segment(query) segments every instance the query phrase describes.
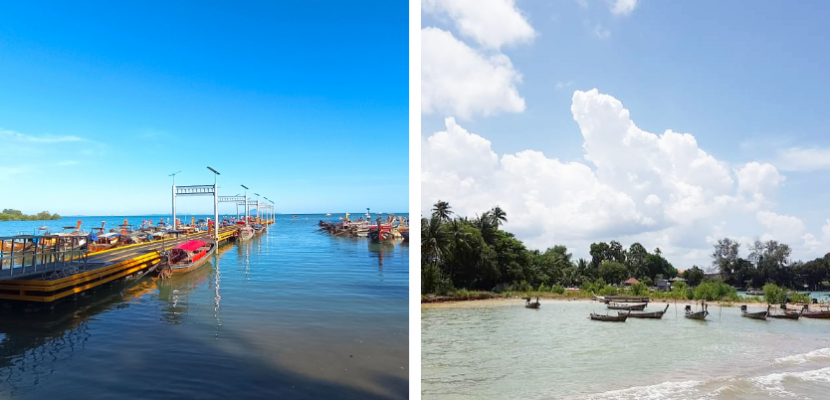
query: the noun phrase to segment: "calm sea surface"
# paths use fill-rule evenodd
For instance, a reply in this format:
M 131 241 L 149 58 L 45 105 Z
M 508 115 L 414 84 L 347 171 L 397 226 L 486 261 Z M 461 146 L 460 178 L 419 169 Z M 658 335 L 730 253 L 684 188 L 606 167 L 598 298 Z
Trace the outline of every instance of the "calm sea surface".
M 408 244 L 376 245 L 365 239 L 336 238 L 315 232 L 322 215 L 300 215 L 298 219 L 280 215 L 265 235 L 245 243 L 222 245 L 212 261 L 195 271 L 161 281 L 150 277 L 102 289 L 82 300 L 49 311 L 25 313 L 12 309 L 0 310 L 0 398 L 42 399 L 47 398 L 83 398 L 244 399 L 407 398 L 408 391 Z M 71 217 L 60 221 L 0 222 L 0 235 L 30 233 L 40 225 L 56 228 L 82 220 L 84 228 L 122 222 L 126 218 L 132 223 L 159 217 Z
M 624 323 L 606 323 L 588 320 L 591 311 L 605 313 L 604 304 L 584 301 L 565 302 L 542 300 L 541 310 L 524 309 L 522 301 L 494 302 L 474 302 L 422 307 L 422 394 L 424 399 L 761 399 L 775 398 L 830 399 L 830 321 L 805 319 L 756 321 L 742 318 L 738 307 L 722 308 L 711 305 L 708 320 L 703 322 L 684 319 L 682 305 L 671 305 L 662 320 L 629 320 Z M 651 304 L 646 310 L 662 309 L 661 304 Z

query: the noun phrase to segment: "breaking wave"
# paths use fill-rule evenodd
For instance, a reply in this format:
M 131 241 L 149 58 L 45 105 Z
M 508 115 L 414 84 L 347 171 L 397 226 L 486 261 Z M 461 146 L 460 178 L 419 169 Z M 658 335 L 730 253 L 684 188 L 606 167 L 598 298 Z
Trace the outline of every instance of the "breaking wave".
M 743 377 L 723 378 L 706 381 L 688 381 L 666 382 L 648 386 L 641 386 L 595 394 L 581 397 L 586 400 L 670 399 L 718 399 L 741 398 L 825 398 L 826 394 L 830 392 L 830 366 L 819 369 L 800 371 L 781 372 L 752 377 Z M 789 360 L 812 359 L 818 357 L 827 357 L 826 353 L 827 349 L 822 349 L 793 357 L 781 362 L 793 362 Z
M 798 364 L 804 363 L 809 361 L 813 361 L 830 360 L 830 348 L 822 348 L 806 353 L 800 354 L 778 358 L 774 361 L 777 363 Z

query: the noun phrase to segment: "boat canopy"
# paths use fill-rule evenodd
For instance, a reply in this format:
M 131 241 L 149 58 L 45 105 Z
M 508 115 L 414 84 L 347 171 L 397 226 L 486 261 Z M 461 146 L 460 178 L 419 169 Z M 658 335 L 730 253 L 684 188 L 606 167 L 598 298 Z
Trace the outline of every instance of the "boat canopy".
M 202 247 L 207 245 L 207 243 L 203 241 L 197 240 L 193 240 L 181 244 L 175 247 L 175 249 L 177 249 L 191 252 L 196 250 Z

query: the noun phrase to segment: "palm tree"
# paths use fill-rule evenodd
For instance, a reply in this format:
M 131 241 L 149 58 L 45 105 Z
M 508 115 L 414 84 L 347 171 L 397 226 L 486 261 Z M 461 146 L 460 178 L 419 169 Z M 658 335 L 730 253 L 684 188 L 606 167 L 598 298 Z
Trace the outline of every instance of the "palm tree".
M 495 232 L 498 231 L 498 227 L 495 222 L 490 213 L 490 211 L 488 211 L 479 216 L 478 216 L 473 220 L 472 225 L 480 231 L 482 237 L 487 244 L 491 244 L 495 243 Z
M 444 256 L 448 253 L 451 242 L 450 236 L 442 226 L 440 218 L 435 213 L 431 219 L 423 218 L 421 222 L 421 249 L 423 262 L 440 264 Z
M 504 223 L 508 221 L 506 216 L 506 212 L 497 205 L 489 212 L 490 216 L 495 224 L 497 228 L 504 224 Z
M 449 202 L 438 200 L 433 207 L 432 212 L 433 217 L 438 217 L 439 221 L 450 221 L 452 212 L 451 207 L 448 203 Z

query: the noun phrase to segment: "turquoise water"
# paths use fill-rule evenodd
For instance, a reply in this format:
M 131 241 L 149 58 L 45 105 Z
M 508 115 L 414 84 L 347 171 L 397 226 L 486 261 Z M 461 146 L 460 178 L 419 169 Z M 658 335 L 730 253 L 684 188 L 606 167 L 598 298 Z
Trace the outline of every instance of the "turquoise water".
M 80 301 L 40 312 L 22 312 L 13 308 L 0 310 L 0 398 L 150 398 L 173 399 L 283 398 L 296 399 L 345 398 L 402 399 L 408 396 L 408 244 L 378 245 L 364 239 L 336 238 L 315 232 L 322 215 L 303 215 L 296 219 L 280 215 L 265 235 L 240 244 L 223 245 L 211 261 L 200 269 L 162 281 L 149 277 L 99 290 Z M 43 222 L 0 222 L 0 227 L 6 234 L 41 226 Z M 125 217 L 83 217 L 84 227 L 99 226 L 102 220 L 121 223 Z M 78 218 L 45 222 L 51 226 L 73 225 Z M 129 217 L 132 222 L 152 217 Z
M 682 304 L 670 307 L 662 320 L 629 320 L 623 324 L 591 321 L 588 317 L 591 312 L 606 312 L 604 305 L 595 302 L 542 300 L 541 310 L 526 309 L 519 300 L 505 303 L 482 301 L 422 307 L 422 399 L 762 399 L 775 398 L 826 399 L 830 390 L 830 321 L 804 319 L 759 321 L 742 318 L 738 307 L 709 307 L 711 313 L 706 322 L 684 319 Z M 662 309 L 665 304 L 651 304 L 646 311 Z

